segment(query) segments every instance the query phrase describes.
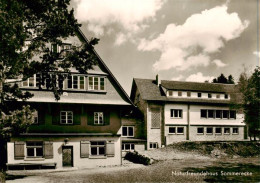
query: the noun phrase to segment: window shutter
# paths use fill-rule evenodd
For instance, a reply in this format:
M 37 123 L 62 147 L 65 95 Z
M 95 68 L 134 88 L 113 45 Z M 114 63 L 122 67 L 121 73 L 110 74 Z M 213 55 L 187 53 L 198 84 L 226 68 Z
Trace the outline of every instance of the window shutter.
M 115 153 L 115 150 L 114 141 L 108 141 L 106 145 L 106 153 L 107 157 L 114 157 Z
M 80 157 L 83 158 L 88 158 L 90 153 L 89 154 L 90 150 L 90 142 L 88 141 L 81 141 L 80 144 Z
M 104 111 L 104 125 L 110 125 L 110 112 L 108 111 Z
M 24 159 L 24 147 L 25 143 L 23 142 L 14 142 L 14 159 Z
M 53 142 L 45 141 L 44 144 L 44 157 L 47 159 L 52 159 L 53 157 Z
M 87 118 L 87 124 L 90 125 L 94 125 L 94 112 L 92 111 L 90 111 L 86 114 L 88 115 Z
M 81 106 L 75 106 L 74 112 L 75 110 L 74 114 L 73 119 L 74 117 L 73 121 L 73 124 L 76 125 L 80 125 L 81 123 Z
M 160 109 L 151 109 L 151 128 L 160 128 L 161 123 L 161 119 L 160 114 L 161 116 Z

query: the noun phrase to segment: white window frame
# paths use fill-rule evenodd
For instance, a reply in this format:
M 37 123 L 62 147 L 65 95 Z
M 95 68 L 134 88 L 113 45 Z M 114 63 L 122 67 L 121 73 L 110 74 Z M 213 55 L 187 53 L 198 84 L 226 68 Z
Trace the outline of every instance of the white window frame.
M 37 141 L 30 141 L 26 142 L 26 157 L 31 158 L 40 158 L 44 156 L 44 154 L 43 149 L 44 151 L 43 146 L 43 142 Z M 36 152 L 37 148 L 41 148 L 42 150 L 42 156 L 36 156 L 37 154 L 37 150 Z M 34 156 L 29 156 L 28 153 L 28 149 L 34 149 Z M 42 143 L 42 145 L 28 145 L 28 143 Z
M 71 87 L 69 87 L 68 82 L 69 82 L 69 78 L 66 79 L 67 83 L 67 89 L 72 89 L 81 90 L 85 90 L 85 76 L 83 75 L 75 75 L 73 74 L 67 77 L 71 77 Z M 77 81 L 76 85 L 78 86 L 74 87 L 74 77 L 77 77 Z M 81 78 L 83 78 L 83 83 L 83 88 L 80 88 L 81 83 L 80 82 L 82 81 Z
M 106 91 L 106 80 L 105 78 L 107 77 L 93 76 L 88 76 L 88 90 L 93 91 Z M 98 78 L 98 89 L 95 89 L 95 78 Z M 103 88 L 104 86 L 104 89 L 101 89 L 101 79 L 103 79 L 104 84 Z M 92 77 L 92 85 L 90 84 L 90 80 Z
M 134 126 L 122 126 L 122 137 L 130 137 L 134 137 Z M 126 128 L 127 130 L 127 135 L 124 135 L 123 132 L 123 128 Z M 129 128 L 132 128 L 133 134 L 132 136 L 130 135 L 129 134 Z
M 106 154 L 106 141 L 90 141 L 90 155 L 93 156 L 105 156 Z M 92 148 L 97 148 L 97 154 L 92 154 Z M 100 149 L 101 147 L 104 148 L 104 154 L 100 154 Z M 99 143 L 100 142 L 105 143 L 103 144 L 105 145 L 101 144 L 94 145 L 91 143 L 95 142 Z
M 158 147 L 158 142 L 150 142 L 149 145 L 149 149 L 157 149 Z M 152 148 L 151 146 L 152 144 Z
M 60 124 L 73 124 L 73 113 L 72 111 L 60 111 Z M 68 122 L 69 118 L 67 117 L 69 117 L 69 113 L 71 113 L 71 120 L 72 122 L 70 123 Z M 65 116 L 65 122 L 65 123 L 61 121 L 64 120 L 62 117 Z M 65 115 L 61 114 L 64 113 L 65 113 Z
M 206 127 L 206 134 L 210 135 L 214 134 L 213 133 L 213 129 L 214 131 L 213 127 Z M 211 133 L 208 133 L 208 129 L 211 129 L 212 131 Z
M 135 151 L 135 144 L 133 143 L 122 143 L 122 151 L 126 151 L 127 152 L 131 151 Z M 130 149 L 126 149 L 126 145 L 129 145 Z M 132 147 L 133 145 L 133 149 Z
M 35 88 L 36 86 L 36 74 L 32 75 L 34 76 L 28 78 L 20 83 L 23 83 L 21 85 L 22 87 Z M 33 79 L 33 86 L 30 86 L 30 79 Z M 25 85 L 25 82 L 27 82 L 27 85 Z
M 224 132 L 222 132 L 226 135 L 230 135 L 231 129 L 230 131 L 230 127 L 224 127 Z M 225 129 L 229 129 L 229 133 L 227 133 L 226 134 Z
M 170 126 L 169 129 L 169 134 L 176 134 L 176 129 L 177 131 L 176 127 L 174 127 Z M 175 130 L 175 132 L 174 133 L 170 132 L 170 128 L 174 128 Z
M 199 135 L 203 135 L 204 133 L 204 127 L 197 127 L 197 134 Z M 198 129 L 201 128 L 203 129 L 203 132 L 201 133 L 198 132 Z
M 232 134 L 237 135 L 239 134 L 239 128 L 237 127 L 232 127 Z M 237 133 L 234 133 L 234 129 L 237 129 Z
M 170 109 L 170 115 L 172 116 L 169 116 L 173 119 L 177 119 L 175 118 L 182 119 L 183 117 L 183 109 Z M 177 117 L 175 117 L 175 111 L 177 111 Z M 174 116 L 171 115 L 172 113 L 173 115 Z
M 104 113 L 102 112 L 94 112 L 94 124 L 97 125 L 103 125 L 104 123 Z M 95 116 L 96 118 L 96 113 L 97 115 L 97 120 L 96 120 Z M 100 117 L 102 117 L 102 120 L 100 120 Z
M 197 93 L 197 98 L 202 98 L 202 93 L 200 92 Z M 199 97 L 199 95 L 200 95 L 200 96 Z
M 176 130 L 176 134 L 184 134 L 184 127 L 180 126 L 182 127 L 177 127 Z M 178 128 L 179 129 L 182 128 L 183 130 L 183 132 L 181 133 L 178 132 Z
M 215 128 L 215 134 L 219 134 L 218 135 L 222 134 L 222 127 L 216 127 Z M 218 128 L 220 129 L 220 133 L 217 133 L 216 130 Z

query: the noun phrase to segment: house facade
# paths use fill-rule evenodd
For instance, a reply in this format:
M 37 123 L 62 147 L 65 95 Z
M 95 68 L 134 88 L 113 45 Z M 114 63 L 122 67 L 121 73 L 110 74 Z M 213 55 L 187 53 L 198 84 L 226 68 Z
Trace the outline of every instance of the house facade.
M 151 149 L 160 147 L 181 141 L 227 141 L 232 140 L 236 141 L 244 140 L 246 137 L 246 130 L 244 122 L 244 116 L 241 110 L 234 107 L 238 105 L 241 96 L 239 93 L 236 85 L 228 84 L 202 83 L 190 82 L 170 81 L 164 80 L 160 81 L 157 76 L 156 80 L 148 79 L 134 79 L 132 85 L 131 98 L 134 103 L 143 113 L 145 126 L 144 131 L 147 138 L 147 149 Z
M 28 104 L 35 109 L 34 118 L 34 123 L 29 128 L 28 132 L 11 138 L 7 145 L 8 153 L 8 160 L 7 165 L 9 169 L 46 168 L 81 167 L 91 167 L 111 165 L 120 165 L 122 160 L 122 153 L 121 149 L 127 151 L 135 148 L 133 144 L 144 144 L 142 140 L 137 138 L 139 132 L 136 124 L 126 115 L 134 109 L 133 103 L 98 54 L 94 51 L 98 59 L 98 64 L 84 74 L 79 73 L 76 69 L 71 68 L 71 75 L 67 76 L 65 80 L 60 82 L 57 76 L 57 84 L 63 87 L 63 92 L 58 101 L 54 98 L 53 92 L 48 89 L 48 80 L 53 76 L 53 72 L 37 74 L 29 78 L 26 81 L 18 82 L 23 91 L 28 91 L 34 95 L 24 103 L 20 102 L 18 105 Z M 81 44 L 82 41 L 87 42 L 86 38 L 79 29 L 77 36 L 64 41 L 63 45 L 50 45 L 51 50 L 59 52 L 62 49 L 68 49 L 72 46 Z M 45 84 L 39 88 L 39 79 L 43 79 Z

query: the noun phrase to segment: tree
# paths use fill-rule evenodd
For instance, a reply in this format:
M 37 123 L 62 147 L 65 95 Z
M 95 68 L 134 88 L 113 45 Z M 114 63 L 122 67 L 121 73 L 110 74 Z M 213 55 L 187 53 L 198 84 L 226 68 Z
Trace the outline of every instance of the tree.
M 40 81 L 39 88 L 44 82 L 44 76 L 50 72 L 54 74 L 49 79 L 49 84 L 48 89 L 53 91 L 55 97 L 58 101 L 62 90 L 61 86 L 56 84 L 57 74 L 62 81 L 70 74 L 70 68 L 74 67 L 82 73 L 84 73 L 98 62 L 93 50 L 94 45 L 98 43 L 98 39 L 93 38 L 87 44 L 83 44 L 77 47 L 73 47 L 69 50 L 66 50 L 66 54 L 62 51 L 59 53 L 55 52 L 50 49 L 50 44 L 56 45 L 60 45 L 64 39 L 78 34 L 80 25 L 75 18 L 73 9 L 69 10 L 69 0 L 0 0 L 0 41 L 0 111 L 1 115 L 0 128 L 0 140 L 6 140 L 17 132 L 25 131 L 30 124 L 30 114 L 32 111 L 29 107 L 11 108 L 7 102 L 20 100 L 24 101 L 33 96 L 28 92 L 20 90 L 18 83 L 24 81 L 35 74 L 40 74 Z M 61 75 L 60 72 L 66 72 L 68 75 Z M 9 123 L 11 119 L 14 123 Z
M 212 83 L 219 83 L 230 84 L 234 84 L 234 79 L 232 75 L 229 75 L 227 79 L 225 75 L 221 73 L 221 75 L 216 78 L 213 79 Z
M 245 122 L 247 125 L 250 138 L 250 140 L 253 135 L 255 141 L 257 134 L 259 137 L 260 121 L 260 71 L 258 66 L 254 71 L 254 73 L 249 77 L 245 70 L 243 73 L 241 73 L 239 80 L 239 88 L 243 96 L 243 109 L 245 117 Z

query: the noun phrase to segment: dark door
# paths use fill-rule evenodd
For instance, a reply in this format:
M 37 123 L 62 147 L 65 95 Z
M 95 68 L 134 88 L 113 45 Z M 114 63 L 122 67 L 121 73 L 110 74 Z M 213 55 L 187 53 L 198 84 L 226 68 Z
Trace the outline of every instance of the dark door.
M 66 167 L 73 167 L 73 147 L 71 146 L 63 146 L 62 149 L 62 156 L 63 166 Z

